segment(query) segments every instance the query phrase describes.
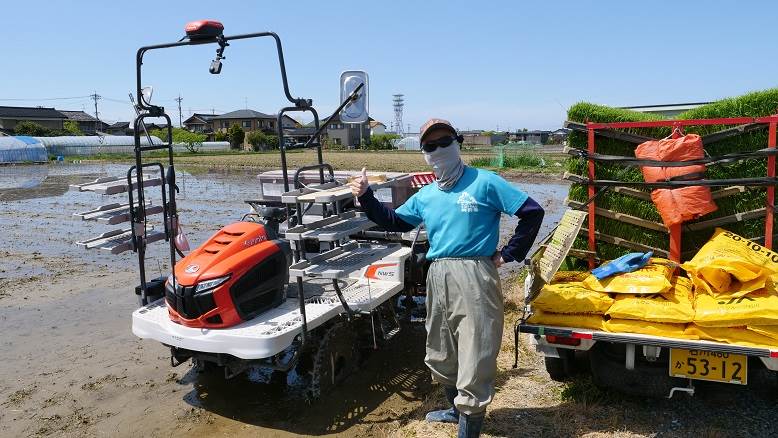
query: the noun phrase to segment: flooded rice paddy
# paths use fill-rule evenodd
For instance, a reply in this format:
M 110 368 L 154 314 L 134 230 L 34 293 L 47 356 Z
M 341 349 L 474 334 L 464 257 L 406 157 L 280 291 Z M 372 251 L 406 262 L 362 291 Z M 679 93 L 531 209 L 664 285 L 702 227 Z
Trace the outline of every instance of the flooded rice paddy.
M 418 408 L 431 387 L 423 362 L 423 328 L 410 328 L 387 349 L 373 354 L 354 378 L 313 407 L 306 405 L 299 389 L 272 381 L 268 374 L 256 372 L 228 381 L 197 373 L 187 364 L 171 369 L 168 350 L 160 344 L 136 339 L 130 332 L 130 314 L 137 304 L 133 289 L 137 282 L 137 259 L 133 252 L 116 255 L 77 247 L 74 242 L 120 227 L 81 221 L 72 215 L 105 204 L 125 201 L 125 195 L 106 196 L 68 190 L 69 185 L 87 182 L 101 176 L 124 176 L 128 166 L 112 164 L 60 164 L 56 165 L 0 167 L 0 227 L 3 231 L 3 243 L 0 247 L 0 324 L 4 332 L 0 345 L 3 366 L 0 371 L 0 428 L 5 436 L 55 435 L 90 436 L 131 435 L 149 436 L 235 434 L 270 436 L 341 433 L 347 436 L 386 435 Z M 177 179 L 180 190 L 177 200 L 182 223 L 193 248 L 223 225 L 239 220 L 249 209 L 243 201 L 259 196 L 257 170 L 179 169 Z M 545 235 L 560 216 L 568 185 L 552 181 L 515 182 L 548 210 L 541 235 Z M 151 244 L 147 264 L 149 275 L 163 274 L 168 269 L 165 243 Z M 517 219 L 504 217 L 501 228 L 504 239 L 512 232 Z M 505 267 L 503 275 L 510 275 L 518 266 Z

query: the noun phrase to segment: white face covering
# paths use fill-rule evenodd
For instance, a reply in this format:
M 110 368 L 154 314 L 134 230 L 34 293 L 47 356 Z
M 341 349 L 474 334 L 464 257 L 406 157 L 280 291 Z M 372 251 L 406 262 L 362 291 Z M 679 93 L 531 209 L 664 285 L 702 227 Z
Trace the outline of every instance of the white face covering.
M 446 191 L 450 190 L 454 187 L 464 171 L 464 164 L 460 157 L 460 145 L 456 140 L 452 144 L 446 147 L 439 147 L 431 153 L 424 152 L 424 158 L 428 165 L 432 166 L 433 171 L 437 179 L 437 183 L 440 189 Z

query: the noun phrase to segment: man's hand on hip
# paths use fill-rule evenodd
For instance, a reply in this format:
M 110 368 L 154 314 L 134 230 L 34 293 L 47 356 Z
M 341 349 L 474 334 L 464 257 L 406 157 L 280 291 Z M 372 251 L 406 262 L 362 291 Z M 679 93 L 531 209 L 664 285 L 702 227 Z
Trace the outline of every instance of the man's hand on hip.
M 356 197 L 360 197 L 366 192 L 369 185 L 368 180 L 366 173 L 366 169 L 363 167 L 361 171 L 361 175 L 359 177 L 355 178 L 349 183 L 352 193 Z
M 500 251 L 495 251 L 495 252 L 492 257 L 492 261 L 494 262 L 495 266 L 499 268 L 504 262 Z

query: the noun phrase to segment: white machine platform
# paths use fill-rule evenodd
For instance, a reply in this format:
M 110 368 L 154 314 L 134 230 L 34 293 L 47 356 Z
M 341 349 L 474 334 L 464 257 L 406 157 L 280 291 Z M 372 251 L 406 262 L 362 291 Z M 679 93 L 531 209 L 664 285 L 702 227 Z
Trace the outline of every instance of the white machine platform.
M 291 345 L 295 337 L 301 332 L 302 324 L 298 298 L 289 297 L 283 304 L 239 325 L 224 329 L 213 329 L 191 328 L 173 322 L 169 319 L 167 307 L 162 299 L 134 311 L 132 315 L 132 332 L 142 339 L 153 339 L 167 345 L 194 351 L 229 354 L 242 359 L 260 359 L 270 357 L 283 351 Z M 410 248 L 397 245 L 385 245 L 384 250 L 376 252 L 377 260 L 367 261 L 363 268 L 340 280 L 350 283 L 341 291 L 351 310 L 368 313 L 404 289 L 404 262 L 411 253 Z M 318 294 L 305 294 L 307 327 L 310 331 L 345 311 L 334 292 L 326 287 Z M 295 276 L 291 277 L 290 290 L 295 290 Z M 331 284 L 332 279 L 322 280 L 322 285 Z

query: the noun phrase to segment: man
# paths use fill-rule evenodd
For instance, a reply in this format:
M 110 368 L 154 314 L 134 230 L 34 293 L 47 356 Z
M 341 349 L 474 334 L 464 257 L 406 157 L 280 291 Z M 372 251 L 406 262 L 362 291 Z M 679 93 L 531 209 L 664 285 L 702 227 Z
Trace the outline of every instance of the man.
M 427 334 L 425 363 L 431 371 L 433 379 L 443 386 L 451 408 L 427 413 L 426 421 L 459 423 L 459 437 L 479 437 L 486 407 L 493 399 L 497 356 L 500 348 L 503 328 L 503 299 L 497 267 L 506 262 L 523 261 L 538 233 L 544 214 L 543 209 L 523 192 L 494 173 L 466 166 L 459 157 L 462 138 L 447 120 L 431 119 L 421 127 L 420 141 L 425 160 L 431 166 L 437 182 L 424 187 L 395 211 L 386 207 L 375 198 L 367 180 L 366 171 L 362 168 L 362 177 L 351 181 L 351 189 L 369 218 L 388 231 L 410 231 L 424 222 L 431 247 L 426 257 L 432 261 L 427 277 L 426 326 Z M 514 235 L 506 246 L 497 252 L 500 213 L 515 215 L 520 219 Z

